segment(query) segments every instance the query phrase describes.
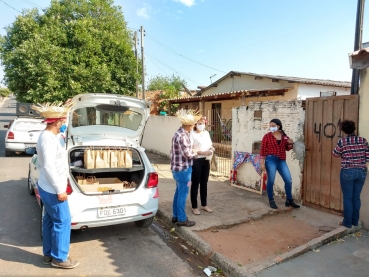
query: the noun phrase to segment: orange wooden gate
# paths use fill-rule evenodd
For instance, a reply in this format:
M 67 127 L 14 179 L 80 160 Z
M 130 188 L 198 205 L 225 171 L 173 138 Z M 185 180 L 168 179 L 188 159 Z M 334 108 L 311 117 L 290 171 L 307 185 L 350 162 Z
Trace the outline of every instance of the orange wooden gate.
M 315 207 L 337 213 L 341 213 L 343 209 L 339 177 L 341 160 L 332 156 L 332 152 L 341 136 L 339 125 L 343 119 L 354 120 L 358 126 L 359 95 L 350 95 L 346 96 L 339 96 L 320 98 L 306 98 L 305 136 L 305 141 L 306 151 L 304 167 L 303 198 L 306 205 Z

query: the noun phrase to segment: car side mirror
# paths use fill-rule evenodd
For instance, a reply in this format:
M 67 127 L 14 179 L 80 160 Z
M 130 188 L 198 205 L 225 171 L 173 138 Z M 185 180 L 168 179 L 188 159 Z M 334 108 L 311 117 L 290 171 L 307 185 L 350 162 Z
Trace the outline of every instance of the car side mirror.
M 4 125 L 4 128 L 8 128 L 10 126 L 8 125 Z

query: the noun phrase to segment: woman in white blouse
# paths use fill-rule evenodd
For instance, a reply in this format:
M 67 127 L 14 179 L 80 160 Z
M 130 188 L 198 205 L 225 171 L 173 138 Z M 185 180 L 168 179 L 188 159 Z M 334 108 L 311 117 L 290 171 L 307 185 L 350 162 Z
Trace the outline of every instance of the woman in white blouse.
M 206 117 L 202 117 L 195 126 L 193 131 L 191 131 L 191 141 L 193 145 L 193 151 L 198 154 L 198 158 L 194 160 L 192 168 L 191 187 L 191 198 L 192 210 L 195 215 L 200 215 L 200 211 L 198 208 L 197 200 L 199 187 L 200 187 L 200 191 L 201 209 L 210 213 L 212 211 L 207 205 L 207 186 L 210 170 L 210 161 L 215 149 L 213 148 L 211 139 L 208 131 L 205 130 Z

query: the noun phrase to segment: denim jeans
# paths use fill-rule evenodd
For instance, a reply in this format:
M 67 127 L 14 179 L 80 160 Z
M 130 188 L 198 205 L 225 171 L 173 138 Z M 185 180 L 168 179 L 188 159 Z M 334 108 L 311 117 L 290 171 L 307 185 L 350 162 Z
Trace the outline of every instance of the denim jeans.
M 350 168 L 348 169 L 341 169 L 340 174 L 340 180 L 341 188 L 343 195 L 343 203 L 344 209 L 343 213 L 344 217 L 342 224 L 346 227 L 351 229 L 352 225 L 357 226 L 359 221 L 359 215 L 361 204 L 360 195 L 366 178 L 367 172 L 365 169 L 359 168 Z
M 265 160 L 265 165 L 267 173 L 267 191 L 269 200 L 270 200 L 274 199 L 273 192 L 273 188 L 276 174 L 277 170 L 278 172 L 281 176 L 285 184 L 285 191 L 287 199 L 290 200 L 292 199 L 292 178 L 289 169 L 285 160 L 281 160 L 278 156 L 268 155 Z
M 195 159 L 193 164 L 191 182 L 192 182 L 191 189 L 191 200 L 192 208 L 196 209 L 198 206 L 197 200 L 198 196 L 199 186 L 200 188 L 200 194 L 201 206 L 207 206 L 207 188 L 210 170 L 210 161 L 205 159 L 206 158 L 198 158 L 200 159 Z
M 42 235 L 43 233 L 43 254 L 50 257 L 54 258 L 58 262 L 62 262 L 67 260 L 69 251 L 70 244 L 71 226 L 71 219 L 68 201 L 59 201 L 57 194 L 52 194 L 45 191 L 39 186 L 38 187 L 39 193 L 43 204 L 45 209 L 45 213 L 44 215 L 42 224 L 43 228 Z
M 192 167 L 191 167 L 181 171 L 172 171 L 173 176 L 176 182 L 176 188 L 173 201 L 173 217 L 179 218 L 178 219 L 178 221 L 185 221 L 187 218 L 185 210 L 186 206 L 186 199 L 188 195 L 190 182 L 191 181 Z

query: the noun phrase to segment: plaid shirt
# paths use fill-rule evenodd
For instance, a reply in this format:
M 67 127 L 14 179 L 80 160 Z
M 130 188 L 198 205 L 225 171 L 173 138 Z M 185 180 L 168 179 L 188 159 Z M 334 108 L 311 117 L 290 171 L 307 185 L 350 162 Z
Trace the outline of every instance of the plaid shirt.
M 172 139 L 172 144 L 170 153 L 171 155 L 171 171 L 181 171 L 186 169 L 192 166 L 193 162 L 193 158 L 195 155 L 191 150 L 192 147 L 190 138 L 190 134 L 181 127 L 175 134 Z
M 354 135 L 348 135 L 345 137 L 340 139 L 337 144 L 332 154 L 336 157 L 342 157 L 341 168 L 362 168 L 367 169 L 366 162 L 369 162 L 369 147 L 368 142 L 365 138 Z
M 287 136 L 282 135 L 282 137 L 279 145 L 277 141 L 277 140 L 273 135 L 271 132 L 269 132 L 263 136 L 262 143 L 260 152 L 260 156 L 262 159 L 266 159 L 264 158 L 269 155 L 273 155 L 278 157 L 282 160 L 286 160 L 286 151 L 288 151 L 292 149 L 293 145 L 288 143 L 287 141 L 289 137 Z

